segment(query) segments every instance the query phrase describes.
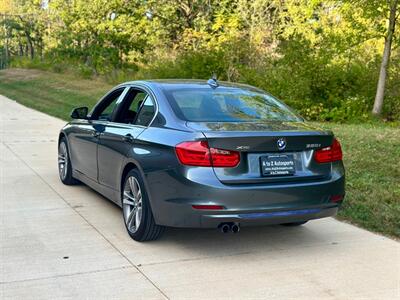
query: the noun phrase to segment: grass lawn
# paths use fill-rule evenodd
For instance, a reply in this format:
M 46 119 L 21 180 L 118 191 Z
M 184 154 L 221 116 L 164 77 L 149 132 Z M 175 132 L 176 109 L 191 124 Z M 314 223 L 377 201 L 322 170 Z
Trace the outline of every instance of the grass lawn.
M 367 229 L 385 234 L 393 237 L 400 238 L 400 128 L 391 127 L 383 124 L 335 124 L 325 123 L 317 125 L 333 130 L 341 142 L 344 152 L 344 162 L 346 167 L 347 185 L 346 190 L 347 194 L 343 208 L 339 213 L 338 218 L 358 225 Z M 92 106 L 104 93 L 110 89 L 111 85 L 100 79 L 92 80 L 82 79 L 70 74 L 58 74 L 35 70 L 8 69 L 0 71 L 0 93 L 25 105 L 57 117 L 67 120 L 73 107 L 82 106 Z
M 393 128 L 382 125 L 360 124 L 356 125 L 348 124 L 320 124 L 319 126 L 332 129 L 341 142 L 344 154 L 344 162 L 346 169 L 346 199 L 337 218 L 346 220 L 370 230 L 399 238 L 400 234 L 400 128 Z
M 74 107 L 83 106 L 92 107 L 97 101 L 102 96 L 113 86 L 101 80 L 87 80 L 75 77 L 77 75 L 46 72 L 40 70 L 26 69 L 9 69 L 7 70 L 0 70 L 0 93 L 24 105 L 46 113 L 67 120 Z

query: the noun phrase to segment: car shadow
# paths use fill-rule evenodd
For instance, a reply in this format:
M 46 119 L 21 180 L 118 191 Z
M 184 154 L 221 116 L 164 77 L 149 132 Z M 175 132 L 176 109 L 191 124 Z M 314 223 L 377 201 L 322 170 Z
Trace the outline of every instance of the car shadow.
M 159 240 L 142 243 L 138 243 L 130 239 L 129 235 L 125 231 L 120 207 L 91 189 L 86 187 L 92 205 L 100 207 L 103 214 L 103 220 L 100 222 L 104 223 L 104 215 L 107 215 L 108 221 L 117 226 L 112 228 L 107 228 L 101 225 L 105 235 L 119 236 L 125 250 L 138 254 L 138 251 L 149 251 L 155 254 L 164 261 L 175 261 L 177 253 L 184 258 L 191 259 L 209 257 L 217 257 L 272 251 L 281 251 L 305 248 L 314 248 L 322 245 L 331 244 L 337 244 L 336 237 L 338 236 L 330 229 L 328 235 L 326 231 L 327 223 L 333 221 L 328 219 L 310 221 L 304 225 L 296 227 L 288 227 L 279 225 L 267 226 L 259 226 L 241 227 L 240 232 L 236 233 L 223 233 L 218 229 L 207 229 L 167 228 L 162 236 Z M 100 224 L 99 216 L 92 216 L 95 218 L 94 223 Z
M 317 221 L 310 221 L 310 223 L 297 227 L 289 227 L 278 225 L 241 227 L 240 233 L 223 233 L 218 229 L 193 229 L 167 228 L 161 240 L 166 243 L 172 242 L 185 244 L 186 246 L 192 244 L 198 247 L 208 247 L 208 244 L 218 244 L 224 247 L 231 247 L 241 245 L 247 245 L 252 247 L 259 245 L 265 245 L 269 248 L 282 248 L 294 246 L 305 246 L 317 243 L 325 243 L 330 241 L 323 233 L 323 230 L 316 230 L 315 224 L 310 224 Z

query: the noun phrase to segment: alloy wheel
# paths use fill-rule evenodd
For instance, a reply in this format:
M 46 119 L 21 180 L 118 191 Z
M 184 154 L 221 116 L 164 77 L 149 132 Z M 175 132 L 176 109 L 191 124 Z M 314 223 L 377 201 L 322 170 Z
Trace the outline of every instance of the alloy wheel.
M 66 145 L 64 142 L 61 142 L 59 146 L 58 161 L 59 172 L 61 179 L 65 179 L 67 174 L 68 166 L 68 153 Z
M 138 181 L 135 177 L 131 176 L 126 180 L 124 188 L 122 201 L 125 224 L 129 231 L 133 233 L 137 231 L 140 225 L 142 218 L 142 194 L 140 186 Z

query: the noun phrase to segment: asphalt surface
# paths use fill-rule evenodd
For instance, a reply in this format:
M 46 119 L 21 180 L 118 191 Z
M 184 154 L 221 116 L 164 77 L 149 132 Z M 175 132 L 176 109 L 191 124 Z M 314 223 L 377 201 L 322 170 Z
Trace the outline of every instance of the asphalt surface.
M 39 298 L 156 299 L 400 299 L 400 243 L 330 218 L 310 222 L 306 225 L 298 228 L 275 226 L 256 228 L 243 228 L 239 234 L 222 234 L 216 230 L 193 230 L 167 229 L 161 240 L 147 243 L 138 243 L 130 239 L 124 228 L 121 212 L 119 208 L 86 186 L 64 186 L 59 180 L 57 170 L 57 135 L 64 122 L 20 105 L 0 95 L 0 252 L 0 299 L 21 298 L 28 299 Z

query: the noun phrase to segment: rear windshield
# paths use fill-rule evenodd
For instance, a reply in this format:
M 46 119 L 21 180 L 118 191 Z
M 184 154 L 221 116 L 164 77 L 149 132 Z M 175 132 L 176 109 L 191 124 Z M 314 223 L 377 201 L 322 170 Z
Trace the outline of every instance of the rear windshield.
M 283 104 L 268 94 L 259 93 L 238 88 L 229 88 L 219 87 L 214 89 L 208 88 L 180 89 L 166 91 L 167 98 L 178 117 L 184 120 L 194 122 L 233 122 L 270 121 L 299 121 L 302 120 L 298 117 Z

